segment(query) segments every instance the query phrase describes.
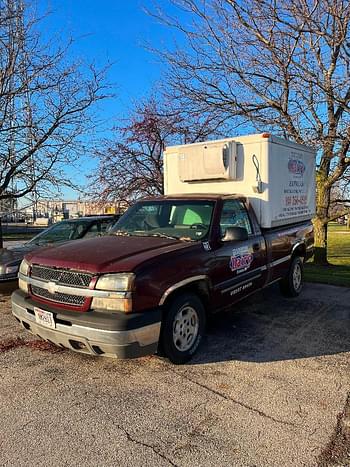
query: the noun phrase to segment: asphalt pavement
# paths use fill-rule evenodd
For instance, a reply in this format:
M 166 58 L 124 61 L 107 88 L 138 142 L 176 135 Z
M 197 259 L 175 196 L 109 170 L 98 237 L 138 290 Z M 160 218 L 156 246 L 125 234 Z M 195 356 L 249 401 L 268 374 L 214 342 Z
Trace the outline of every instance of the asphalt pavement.
M 277 287 L 264 291 L 235 307 L 235 312 L 217 316 L 210 324 L 207 337 L 197 356 L 188 365 L 176 366 L 156 356 L 126 361 L 90 357 L 55 348 L 22 330 L 11 315 L 8 288 L 0 293 L 0 464 L 6 466 L 220 466 L 301 466 L 350 465 L 350 411 L 347 405 L 350 389 L 350 289 L 307 283 L 301 297 L 293 299 L 282 298 Z

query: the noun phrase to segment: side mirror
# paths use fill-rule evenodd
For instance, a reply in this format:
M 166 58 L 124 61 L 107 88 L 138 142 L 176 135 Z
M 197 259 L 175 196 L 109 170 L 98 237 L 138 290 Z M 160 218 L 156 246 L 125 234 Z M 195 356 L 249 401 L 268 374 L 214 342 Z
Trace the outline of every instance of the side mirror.
M 248 233 L 246 229 L 241 227 L 226 227 L 226 232 L 223 238 L 222 239 L 223 242 L 232 241 L 243 241 L 248 240 Z

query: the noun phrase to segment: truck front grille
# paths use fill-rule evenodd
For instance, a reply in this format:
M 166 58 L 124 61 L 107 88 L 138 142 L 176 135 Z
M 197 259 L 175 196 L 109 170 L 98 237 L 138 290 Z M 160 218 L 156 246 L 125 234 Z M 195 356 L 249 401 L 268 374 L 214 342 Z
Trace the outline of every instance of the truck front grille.
M 88 287 L 92 278 L 92 274 L 71 271 L 67 270 L 48 267 L 34 264 L 31 271 L 31 277 L 43 280 L 48 282 L 51 281 L 64 285 L 86 288 Z
M 44 282 L 53 282 L 59 285 L 74 287 L 82 289 L 88 288 L 93 276 L 92 274 L 50 267 L 34 264 L 31 269 L 31 278 L 38 279 Z M 86 297 L 82 296 L 74 295 L 74 291 L 70 294 L 59 292 L 51 293 L 44 288 L 36 285 L 31 285 L 31 291 L 33 295 L 57 303 L 70 305 L 78 307 L 83 307 Z
M 45 289 L 32 285 L 31 287 L 33 295 L 58 303 L 72 305 L 81 307 L 84 303 L 85 297 L 73 295 L 57 292 L 52 294 Z

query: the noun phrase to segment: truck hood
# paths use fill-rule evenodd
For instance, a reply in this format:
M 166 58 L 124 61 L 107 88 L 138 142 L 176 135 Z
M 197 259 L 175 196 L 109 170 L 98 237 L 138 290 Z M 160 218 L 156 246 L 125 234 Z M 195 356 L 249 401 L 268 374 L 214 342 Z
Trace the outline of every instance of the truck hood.
M 42 248 L 26 255 L 26 259 L 33 263 L 49 266 L 85 271 L 93 273 L 130 272 L 143 262 L 161 254 L 180 249 L 187 248 L 194 244 L 191 242 L 185 242 L 171 239 L 156 237 L 123 237 L 110 235 L 110 236 L 79 240 L 51 248 Z

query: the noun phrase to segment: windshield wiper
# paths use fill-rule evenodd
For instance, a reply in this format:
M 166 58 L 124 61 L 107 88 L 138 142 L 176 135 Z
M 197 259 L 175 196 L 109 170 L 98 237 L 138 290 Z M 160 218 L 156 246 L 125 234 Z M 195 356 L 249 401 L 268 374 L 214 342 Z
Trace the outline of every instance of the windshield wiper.
M 179 237 L 173 236 L 168 235 L 160 233 L 153 233 L 155 234 L 150 234 L 146 236 L 157 237 L 170 239 L 179 240 Z
M 181 241 L 193 242 L 197 241 L 195 240 L 190 237 L 179 237 L 178 239 Z
M 118 230 L 120 231 L 109 232 L 108 235 L 121 236 L 131 236 L 132 234 L 126 231 Z
M 188 241 L 192 241 L 194 240 L 188 237 L 179 237 L 168 235 L 161 233 L 150 233 L 138 231 L 138 232 L 133 233 L 125 231 L 120 230 L 113 232 L 109 233 L 109 235 L 122 236 L 127 236 L 148 237 L 152 237 L 165 238 L 173 240 Z

